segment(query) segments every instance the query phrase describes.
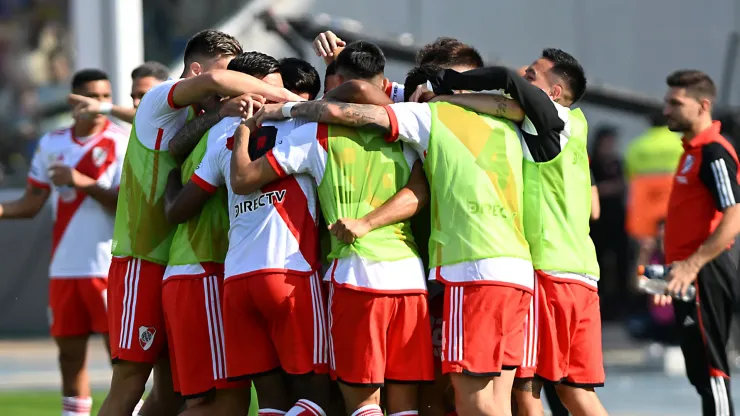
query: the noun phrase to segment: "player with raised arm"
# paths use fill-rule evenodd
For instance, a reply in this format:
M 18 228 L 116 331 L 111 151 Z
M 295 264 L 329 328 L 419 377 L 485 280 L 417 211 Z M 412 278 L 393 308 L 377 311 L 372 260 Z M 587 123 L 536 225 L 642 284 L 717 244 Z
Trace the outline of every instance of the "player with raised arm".
M 586 81 L 583 69 L 576 59 L 560 49 L 544 49 L 540 58 L 526 69 L 524 78 L 512 70 L 501 67 L 491 67 L 463 73 L 448 70 L 438 74 L 431 82 L 436 93 L 449 93 L 453 90 L 489 90 L 502 89 L 520 104 L 525 114 L 522 124 L 524 156 L 524 219 L 526 236 L 530 246 L 537 277 L 533 319 L 528 322 L 527 358 L 523 366 L 523 377 L 530 377 L 533 372 L 541 379 L 558 384 L 556 388 L 566 407 L 575 415 L 606 415 L 594 389 L 604 384 L 599 301 L 597 287 L 599 268 L 593 244 L 589 236 L 589 225 L 592 195 L 587 150 L 587 124 L 582 111 L 569 109 L 585 93 Z M 499 113 L 503 97 L 465 94 L 450 99 L 485 113 Z M 532 381 L 522 378 L 518 382 L 520 404 L 533 396 L 539 398 L 539 386 L 532 387 Z M 566 332 L 558 328 L 575 328 Z
M 112 252 L 115 257 L 111 266 L 108 297 L 112 357 L 115 363 L 111 388 L 100 414 L 105 416 L 130 414 L 142 393 L 152 367 L 159 359 L 161 363 L 155 371 L 154 386 L 146 401 L 152 403 L 148 410 L 145 402 L 143 413 L 167 415 L 177 412 L 180 405 L 173 393 L 166 356 L 162 354 L 166 345 L 161 297 L 162 280 L 175 227 L 165 220 L 163 196 L 167 175 L 177 162 L 169 153 L 169 142 L 190 117 L 190 106 L 206 102 L 216 95 L 224 97 L 236 97 L 247 92 L 260 94 L 271 100 L 302 99 L 287 90 L 269 85 L 248 75 L 225 69 L 229 61 L 241 51 L 241 47 L 234 37 L 213 30 L 196 33 L 189 41 L 184 54 L 185 69 L 181 79 L 161 83 L 143 97 L 135 117 L 121 179 L 122 192 L 118 202 Z
M 174 235 L 162 288 L 163 305 L 175 390 L 183 395 L 189 408 L 195 408 L 190 413 L 203 413 L 217 390 L 220 408 L 217 414 L 236 414 L 249 408 L 250 386 L 249 380 L 233 383 L 227 381 L 221 308 L 223 297 L 223 265 L 228 247 L 229 222 L 226 189 L 218 188 L 193 218 L 187 220 L 171 209 L 172 201 L 183 184 L 187 182 L 210 148 L 214 147 L 224 133 L 231 136 L 238 122 L 238 118 L 229 117 L 207 132 L 179 169 L 174 169 L 170 172 L 165 200 L 165 211 L 170 222 L 179 224 Z M 277 87 L 283 87 L 277 60 L 259 52 L 244 52 L 229 62 L 227 69 L 245 73 Z M 252 106 L 262 105 L 259 101 L 251 101 Z
M 115 209 L 123 159 L 128 139 L 126 132 L 103 116 L 91 118 L 76 118 L 72 127 L 46 134 L 40 140 L 31 164 L 26 191 L 20 199 L 0 204 L 0 219 L 34 218 L 40 211 L 51 194 L 53 204 L 54 218 L 50 267 L 49 311 L 51 334 L 58 347 L 62 384 L 62 416 L 80 416 L 89 415 L 92 404 L 85 365 L 88 340 L 90 333 L 102 333 L 108 345 L 108 320 L 106 306 L 107 277 L 111 259 L 110 248 L 113 231 L 113 213 Z M 72 93 L 105 103 L 111 102 L 111 86 L 107 75 L 100 70 L 88 69 L 77 72 L 72 78 Z
M 382 415 L 379 393 L 381 386 L 386 385 L 386 412 L 390 415 L 414 415 L 418 408 L 418 383 L 433 380 L 430 334 L 423 269 L 407 221 L 426 201 L 428 193 L 420 164 L 414 152 L 398 143 L 385 143 L 381 135 L 369 129 L 357 130 L 340 126 L 310 123 L 293 131 L 264 156 L 250 163 L 242 144 L 236 143 L 232 155 L 231 185 L 236 193 L 247 194 L 287 175 L 310 174 L 318 185 L 320 205 L 327 223 L 334 224 L 340 219 L 358 219 L 395 195 L 401 188 L 403 207 L 387 216 L 372 219 L 387 224 L 349 244 L 343 243 L 333 230 L 331 266 L 325 278 L 332 282 L 330 300 L 331 353 L 330 362 L 332 373 L 339 382 L 348 415 Z M 383 91 L 377 88 L 376 92 L 382 96 Z
M 511 387 L 515 369 L 523 358 L 523 322 L 529 306 L 534 280 L 528 245 L 524 236 L 522 216 L 522 151 L 518 129 L 510 121 L 477 114 L 447 103 L 402 103 L 384 107 L 335 103 L 299 103 L 291 106 L 291 116 L 358 127 L 371 126 L 390 134 L 392 140 L 400 139 L 408 143 L 420 154 L 431 189 L 432 233 L 429 243 L 431 278 L 442 281 L 445 287 L 443 371 L 451 374 L 457 408 L 464 414 L 509 414 Z M 283 105 L 264 106 L 257 116 L 258 120 L 281 118 Z M 376 216 L 398 210 L 389 202 Z
M 237 118 L 227 118 L 209 130 L 208 150 L 201 164 L 183 188 L 176 173 L 171 176 L 168 188 L 167 214 L 170 219 L 179 222 L 194 215 L 220 186 L 227 185 L 230 222 L 228 252 L 226 256 L 223 307 L 223 338 L 226 357 L 226 372 L 230 380 L 253 380 L 259 399 L 260 415 L 297 414 L 322 414 L 330 407 L 328 370 L 327 366 L 328 350 L 325 305 L 316 269 L 318 264 L 317 235 L 317 210 L 314 184 L 311 178 L 305 175 L 286 178 L 247 196 L 235 195 L 230 186 L 231 149 L 234 145 L 234 130 L 241 121 Z M 249 153 L 255 158 L 268 150 L 292 129 L 292 120 L 253 130 Z M 202 408 L 204 414 L 224 414 L 222 395 L 217 394 L 215 401 Z M 261 62 L 250 61 L 248 71 L 254 71 L 259 64 L 269 64 L 270 70 L 277 70 L 279 62 L 265 55 Z M 316 91 L 321 87 L 316 76 L 315 81 L 294 92 Z M 287 84 L 298 85 L 304 77 L 291 72 Z M 249 348 L 250 354 L 244 355 L 245 346 Z M 286 385 L 284 372 L 290 376 Z M 300 398 L 296 404 L 290 398 Z
M 109 114 L 116 118 L 129 123 L 133 122 L 135 113 L 143 95 L 155 86 L 169 78 L 169 71 L 167 67 L 160 63 L 155 61 L 149 61 L 134 69 L 131 74 L 132 81 L 131 96 L 133 103 L 133 107 L 129 107 L 119 106 L 108 102 L 104 103 L 81 95 L 72 93 L 68 97 L 69 103 L 75 106 L 74 113 L 76 118 L 85 117 L 93 117 L 99 114 Z

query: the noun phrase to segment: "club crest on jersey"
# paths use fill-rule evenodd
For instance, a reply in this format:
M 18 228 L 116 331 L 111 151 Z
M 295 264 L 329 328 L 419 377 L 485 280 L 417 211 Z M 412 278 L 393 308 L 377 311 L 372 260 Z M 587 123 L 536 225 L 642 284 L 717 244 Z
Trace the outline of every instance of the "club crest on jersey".
M 156 334 L 156 330 L 154 327 L 140 326 L 138 330 L 139 334 L 139 341 L 141 348 L 145 351 L 149 349 L 152 345 Z
M 96 147 L 92 149 L 92 160 L 96 167 L 100 167 L 104 164 L 106 160 L 108 155 L 106 150 L 101 147 Z
M 693 166 L 694 161 L 694 157 L 691 155 L 687 155 L 686 160 L 685 158 L 684 164 L 681 170 L 681 174 L 686 174 Z

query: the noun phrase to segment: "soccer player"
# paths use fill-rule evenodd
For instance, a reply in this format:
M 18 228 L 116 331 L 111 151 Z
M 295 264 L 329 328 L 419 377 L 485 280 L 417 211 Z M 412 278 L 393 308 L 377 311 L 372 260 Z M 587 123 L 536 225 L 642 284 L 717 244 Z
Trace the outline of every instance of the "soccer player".
M 387 393 L 386 410 L 389 415 L 413 415 L 418 411 L 418 383 L 433 380 L 432 351 L 424 274 L 407 220 L 426 202 L 427 190 L 418 158 L 410 147 L 395 143 L 385 143 L 381 135 L 368 129 L 356 130 L 339 126 L 309 123 L 293 131 L 264 156 L 249 164 L 236 143 L 232 157 L 232 186 L 235 192 L 246 194 L 288 175 L 310 174 L 318 185 L 320 205 L 327 222 L 333 229 L 338 221 L 351 221 L 362 217 L 403 189 L 402 206 L 388 216 L 371 218 L 386 225 L 347 244 L 340 231 L 332 231 L 331 267 L 325 278 L 332 282 L 330 298 L 331 355 L 330 363 L 333 374 L 339 382 L 348 415 L 381 415 L 379 390 L 385 384 Z M 376 88 L 377 95 L 383 96 L 383 91 Z M 340 56 L 348 53 L 349 45 Z
M 327 67 L 325 73 L 323 94 L 326 95 L 330 91 L 337 87 L 342 83 L 336 73 L 336 62 L 332 61 Z
M 150 61 L 141 65 L 133 70 L 131 75 L 132 81 L 131 97 L 133 101 L 133 107 L 125 107 L 116 105 L 109 102 L 105 103 L 87 97 L 72 93 L 68 97 L 69 103 L 75 106 L 74 112 L 76 117 L 93 117 L 99 114 L 109 114 L 121 120 L 129 123 L 133 122 L 135 113 L 143 95 L 156 85 L 169 79 L 169 72 L 166 66 L 156 61 Z
M 283 80 L 283 84 L 285 88 L 307 100 L 314 100 L 318 95 L 321 90 L 321 86 L 320 77 L 317 70 L 309 63 L 303 59 L 288 57 L 290 58 L 284 58 L 279 61 L 280 66 L 279 70 Z
M 236 195 L 230 184 L 231 150 L 234 146 L 234 130 L 240 122 L 239 118 L 229 118 L 222 121 L 211 129 L 208 136 L 209 148 L 201 164 L 181 191 L 173 189 L 167 210 L 170 217 L 178 221 L 198 211 L 218 187 L 225 184 L 228 190 L 230 226 L 223 305 L 223 338 L 226 357 L 226 372 L 230 380 L 253 380 L 258 395 L 261 415 L 291 414 L 322 414 L 330 406 L 327 367 L 328 351 L 325 306 L 318 276 L 317 217 L 315 190 L 312 179 L 306 175 L 286 178 L 247 196 Z M 293 121 L 258 128 L 251 126 L 254 132 L 248 153 L 254 158 L 264 153 L 289 132 Z M 245 70 L 254 71 L 261 66 L 278 76 L 278 61 L 264 54 L 260 63 L 253 59 Z M 209 414 L 223 414 L 218 395 L 216 401 L 207 408 Z M 290 389 L 284 384 L 282 371 L 290 375 Z M 307 90 L 318 90 L 320 84 L 306 85 Z M 302 77 L 291 78 L 289 84 L 298 83 Z M 236 143 L 241 140 L 243 134 L 236 132 Z M 302 399 L 294 405 L 291 396 Z M 251 353 L 244 354 L 245 345 Z M 180 182 L 170 182 L 171 188 Z
M 416 55 L 416 60 L 417 66 L 435 65 L 444 68 L 450 68 L 459 72 L 463 72 L 472 69 L 483 67 L 484 63 L 482 58 L 479 52 L 471 46 L 463 43 L 456 39 L 447 37 L 441 37 L 436 39 L 433 43 L 425 45 Z
M 529 304 L 534 280 L 528 245 L 524 237 L 522 217 L 522 151 L 518 129 L 509 121 L 476 114 L 446 103 L 400 103 L 384 107 L 368 105 L 314 102 L 293 104 L 289 115 L 315 121 L 344 124 L 355 127 L 370 126 L 389 134 L 391 142 L 400 139 L 411 146 L 420 156 L 431 188 L 432 234 L 429 243 L 431 278 L 441 281 L 445 287 L 444 318 L 443 373 L 451 373 L 457 407 L 464 414 L 507 414 L 515 368 L 521 363 L 523 352 L 523 323 Z M 284 105 L 267 105 L 257 114 L 258 120 L 281 118 Z M 375 215 L 384 217 L 399 210 L 395 203 L 387 203 Z M 365 217 L 358 226 L 364 233 L 372 222 Z
M 184 53 L 185 68 L 181 79 L 160 83 L 143 97 L 136 114 L 121 178 L 121 197 L 118 204 L 112 251 L 114 256 L 109 276 L 108 304 L 110 308 L 109 323 L 111 330 L 111 354 L 114 364 L 111 388 L 100 414 L 105 416 L 130 414 L 142 393 L 153 365 L 159 361 L 155 370 L 154 386 L 141 413 L 173 414 L 179 410 L 179 402 L 173 394 L 166 356 L 162 354 L 166 345 L 161 297 L 162 280 L 175 226 L 166 222 L 163 197 L 167 176 L 177 162 L 168 152 L 168 143 L 189 118 L 191 105 L 204 105 L 215 96 L 236 97 L 248 92 L 255 93 L 275 101 L 303 99 L 282 88 L 275 87 L 242 73 L 226 70 L 227 63 L 242 51 L 237 40 L 221 31 L 208 30 L 197 33 L 189 40 Z
M 179 224 L 174 235 L 162 289 L 163 305 L 175 391 L 181 392 L 189 408 L 205 405 L 215 397 L 211 394 L 215 389 L 226 390 L 217 394 L 220 405 L 224 406 L 217 414 L 245 412 L 249 408 L 250 386 L 249 380 L 233 383 L 226 381 L 225 346 L 221 308 L 223 297 L 223 264 L 228 247 L 229 221 L 226 202 L 226 189 L 219 188 L 206 200 L 198 214 L 191 218 L 184 218 L 179 210 L 171 207 L 183 184 L 188 181 L 208 150 L 214 147 L 222 135 L 232 136 L 239 119 L 228 118 L 208 132 L 184 162 L 181 169 L 174 169 L 170 172 L 165 200 L 165 211 L 169 222 Z M 228 64 L 227 69 L 246 73 L 277 87 L 283 87 L 278 61 L 267 55 L 256 52 L 246 52 L 237 56 Z M 254 101 L 253 105 L 260 106 L 259 101 Z
M 489 67 L 463 73 L 446 70 L 432 80 L 435 91 L 449 93 L 453 90 L 485 90 L 502 89 L 520 104 L 526 116 L 522 124 L 524 155 L 524 228 L 531 250 L 539 288 L 535 293 L 534 313 L 528 323 L 530 336 L 525 347 L 529 358 L 522 367 L 532 367 L 531 362 L 536 360 L 536 375 L 540 378 L 558 384 L 556 388 L 566 407 L 575 415 L 606 415 L 605 411 L 593 388 L 603 386 L 604 379 L 599 302 L 597 290 L 599 267 L 589 233 L 591 198 L 590 172 L 587 153 L 587 124 L 582 111 L 569 109 L 585 93 L 586 81 L 583 69 L 575 58 L 560 49 L 545 49 L 537 60 L 527 68 L 524 79 L 514 71 L 501 67 Z M 475 103 L 469 101 L 470 95 L 460 95 L 455 102 L 467 105 L 475 110 L 490 113 L 500 113 L 499 105 L 507 98 L 488 96 Z M 519 379 L 517 389 L 527 394 L 533 389 L 539 397 L 539 386 L 532 387 L 532 380 Z M 565 332 L 561 328 L 575 328 Z M 536 328 L 540 334 L 532 336 Z M 539 339 L 539 353 L 535 350 Z
M 123 159 L 128 139 L 124 130 L 111 122 L 103 115 L 90 118 L 76 118 L 74 124 L 69 128 L 48 133 L 40 140 L 33 159 L 25 193 L 20 199 L 0 204 L 0 219 L 31 218 L 37 215 L 51 194 L 55 216 L 52 234 L 52 251 L 49 272 L 50 280 L 49 307 L 51 334 L 57 344 L 62 378 L 62 416 L 88 416 L 92 405 L 85 364 L 88 339 L 91 333 L 102 333 L 108 346 L 108 325 L 106 303 L 107 278 L 111 260 L 110 248 L 113 231 L 113 222 Z M 111 103 L 111 85 L 107 75 L 100 70 L 88 69 L 75 73 L 72 80 L 72 93 L 105 103 Z

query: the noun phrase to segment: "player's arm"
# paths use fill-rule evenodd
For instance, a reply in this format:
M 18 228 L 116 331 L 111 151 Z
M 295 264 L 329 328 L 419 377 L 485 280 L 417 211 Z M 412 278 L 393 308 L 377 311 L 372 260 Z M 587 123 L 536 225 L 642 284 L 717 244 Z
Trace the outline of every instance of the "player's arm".
M 343 125 L 356 128 L 366 127 L 376 129 L 389 134 L 392 128 L 390 117 L 386 109 L 382 106 L 374 105 L 319 101 L 295 103 L 290 110 L 290 117 L 303 119 L 314 122 Z M 283 113 L 283 104 L 275 104 L 273 105 L 265 105 L 255 116 L 258 125 L 268 120 L 281 120 L 287 118 Z
M 735 160 L 725 148 L 717 142 L 703 146 L 702 160 L 699 172 L 699 178 L 713 197 L 716 208 L 724 214 L 717 227 L 693 254 L 684 261 L 674 262 L 669 277 L 670 281 L 667 287 L 667 293 L 685 293 L 686 289 L 695 280 L 699 270 L 726 250 L 736 239 L 740 231 L 740 185 L 737 178 L 738 172 L 738 166 Z
M 85 193 L 102 205 L 107 210 L 112 213 L 116 211 L 118 196 L 118 187 L 114 186 L 107 188 L 100 186 L 96 180 L 84 174 L 69 166 L 63 165 L 54 165 L 49 168 L 48 173 L 49 178 L 54 185 L 59 186 L 71 186 Z
M 376 229 L 403 221 L 417 214 L 429 202 L 429 189 L 421 162 L 417 160 L 414 164 L 407 184 L 382 205 L 359 219 L 344 218 L 329 226 L 330 232 L 341 241 L 347 244 L 351 244 L 357 239 Z
M 203 186 L 195 183 L 191 178 L 184 187 L 182 184 L 180 169 L 176 168 L 169 172 L 165 193 L 165 214 L 168 221 L 172 224 L 179 224 L 185 222 L 199 213 L 216 188 L 211 186 Z
M 196 146 L 207 131 L 225 117 L 246 117 L 248 109 L 250 105 L 255 109 L 259 109 L 265 102 L 265 98 L 261 96 L 249 93 L 221 102 L 216 110 L 210 111 L 196 118 L 183 126 L 168 144 L 168 152 L 179 162 L 184 161 Z
M 564 128 L 565 123 L 560 117 L 557 108 L 550 98 L 539 88 L 529 82 L 513 70 L 503 67 L 484 67 L 460 73 L 450 69 L 442 70 L 431 81 L 435 94 L 452 94 L 454 90 L 460 90 L 481 91 L 502 89 L 514 99 L 520 105 L 526 116 L 532 123 L 540 137 L 545 137 L 544 133 L 551 130 L 559 131 Z
M 470 93 L 464 94 L 436 96 L 430 102 L 441 101 L 447 102 L 464 107 L 476 112 L 507 119 L 517 122 L 521 122 L 524 118 L 524 112 L 517 102 L 510 98 L 500 95 L 481 93 Z
M 68 94 L 68 102 L 74 106 L 74 117 L 90 118 L 100 114 L 109 114 L 121 120 L 132 124 L 137 110 L 132 107 L 124 107 L 109 103 L 104 103 L 92 98 L 76 94 Z
M 387 105 L 394 103 L 383 90 L 368 82 L 360 80 L 351 80 L 345 82 L 338 87 L 327 93 L 324 98 L 328 100 L 359 104 Z
M 24 194 L 17 200 L 0 203 L 0 219 L 12 219 L 33 218 L 40 212 L 48 198 L 50 193 L 50 188 L 45 184 L 38 184 L 29 182 L 26 187 Z
M 273 86 L 249 75 L 240 72 L 227 70 L 213 70 L 206 73 L 179 81 L 172 88 L 170 99 L 174 107 L 181 108 L 198 102 L 211 95 L 217 95 L 223 97 L 236 97 L 247 93 L 258 94 L 269 100 L 278 102 L 295 101 L 304 101 L 301 97 L 283 88 Z
M 592 171 L 590 169 L 591 191 L 591 215 L 590 220 L 595 221 L 600 218 L 600 202 L 598 188 L 595 182 L 595 178 Z

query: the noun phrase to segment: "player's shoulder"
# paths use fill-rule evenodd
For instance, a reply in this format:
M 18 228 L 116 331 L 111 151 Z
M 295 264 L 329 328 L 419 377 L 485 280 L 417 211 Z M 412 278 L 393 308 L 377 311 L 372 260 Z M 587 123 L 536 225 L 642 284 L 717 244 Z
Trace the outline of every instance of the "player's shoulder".
M 240 117 L 225 117 L 209 129 L 207 139 L 207 147 L 210 148 L 224 141 L 229 137 L 233 136 L 241 121 Z
M 121 126 L 111 121 L 106 127 L 106 132 L 107 136 L 117 141 L 127 141 L 131 133 Z
M 43 150 L 49 147 L 55 147 L 64 146 L 70 143 L 72 139 L 71 129 L 71 125 L 70 127 L 62 128 L 58 129 L 48 132 L 40 137 L 38 143 L 37 148 Z
M 722 140 L 712 141 L 702 146 L 701 153 L 702 151 L 702 160 L 706 162 L 711 162 L 719 159 L 723 159 L 727 162 L 733 162 L 733 164 L 737 164 L 736 160 L 737 158 L 736 152 L 731 143 L 725 139 Z

